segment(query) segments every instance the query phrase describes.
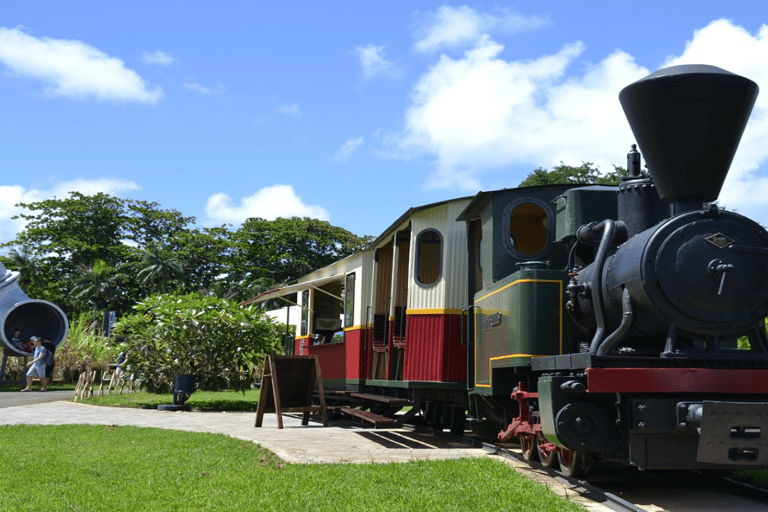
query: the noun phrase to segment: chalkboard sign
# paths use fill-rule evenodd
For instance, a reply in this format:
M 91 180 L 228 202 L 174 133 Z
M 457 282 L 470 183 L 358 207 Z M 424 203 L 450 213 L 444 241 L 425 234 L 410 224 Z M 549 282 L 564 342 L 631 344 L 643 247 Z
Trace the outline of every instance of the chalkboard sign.
M 257 413 L 255 427 L 262 427 L 263 417 L 266 412 L 273 412 L 277 413 L 278 428 L 283 429 L 282 412 L 303 412 L 302 425 L 308 425 L 310 412 L 321 412 L 324 426 L 328 426 L 328 420 L 319 362 L 316 355 L 308 356 L 289 356 L 268 356 L 265 362 Z M 312 406 L 314 392 L 316 385 L 319 392 L 320 406 Z

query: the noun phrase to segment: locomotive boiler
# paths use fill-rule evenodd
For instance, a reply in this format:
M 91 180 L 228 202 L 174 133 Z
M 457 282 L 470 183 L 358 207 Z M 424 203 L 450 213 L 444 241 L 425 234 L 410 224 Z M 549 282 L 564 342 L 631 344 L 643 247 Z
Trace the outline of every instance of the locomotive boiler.
M 667 357 L 695 354 L 721 355 L 739 336 L 747 335 L 760 351 L 765 352 L 763 320 L 768 312 L 768 240 L 764 228 L 746 217 L 703 204 L 717 199 L 759 90 L 754 82 L 709 66 L 680 66 L 659 71 L 624 89 L 619 96 L 648 166 L 652 181 L 640 177 L 639 153 L 632 151 L 628 158 L 628 175 L 618 192 L 619 218 L 582 226 L 577 233 L 578 243 L 597 246 L 595 260 L 577 271 L 571 287 L 571 302 L 575 320 L 593 334 L 588 351 L 593 355 L 604 356 L 614 352 L 630 355 L 642 352 Z M 651 187 L 657 190 L 656 206 L 646 198 Z M 658 218 L 667 205 L 670 215 L 663 220 Z

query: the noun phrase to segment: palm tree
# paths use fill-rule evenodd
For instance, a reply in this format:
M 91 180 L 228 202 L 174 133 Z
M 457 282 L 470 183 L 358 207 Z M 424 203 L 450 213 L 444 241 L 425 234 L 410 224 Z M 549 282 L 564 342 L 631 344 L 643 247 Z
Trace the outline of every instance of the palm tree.
M 25 245 L 20 247 L 20 249 L 11 249 L 8 253 L 13 270 L 20 272 L 19 282 L 19 286 L 23 289 L 31 288 L 37 282 L 40 270 L 40 263 L 30 247 Z
M 105 309 L 110 302 L 120 280 L 123 276 L 115 269 L 102 260 L 97 260 L 91 268 L 81 265 L 78 266 L 77 271 L 79 275 L 75 280 L 74 285 L 70 293 L 77 300 L 83 302 L 90 302 L 93 304 L 94 314 L 100 309 Z
M 168 251 L 164 251 L 155 245 L 151 245 L 143 250 L 142 261 L 143 269 L 137 274 L 137 279 L 140 285 L 153 288 L 159 292 L 165 291 L 169 282 L 175 278 L 181 278 L 184 274 L 184 269 L 182 261 L 172 255 Z

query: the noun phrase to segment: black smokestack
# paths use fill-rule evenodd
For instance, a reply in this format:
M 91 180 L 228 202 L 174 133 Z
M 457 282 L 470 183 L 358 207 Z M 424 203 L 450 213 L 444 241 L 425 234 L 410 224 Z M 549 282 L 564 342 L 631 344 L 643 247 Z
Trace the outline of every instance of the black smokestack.
M 618 96 L 662 200 L 673 202 L 688 199 L 714 201 L 718 197 L 758 94 L 758 86 L 750 80 L 713 66 L 699 65 L 681 65 L 660 70 L 624 88 Z

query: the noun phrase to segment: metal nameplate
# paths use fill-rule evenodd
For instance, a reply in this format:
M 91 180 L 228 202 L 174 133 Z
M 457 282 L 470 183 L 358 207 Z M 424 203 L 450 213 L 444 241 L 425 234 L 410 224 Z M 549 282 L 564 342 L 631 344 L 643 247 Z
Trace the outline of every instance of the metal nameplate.
M 482 327 L 484 331 L 489 330 L 501 324 L 502 320 L 502 313 L 495 313 L 491 315 L 484 316 L 483 319 Z
M 725 248 L 729 246 L 735 242 L 735 240 L 719 232 L 709 236 L 704 239 L 719 248 Z

